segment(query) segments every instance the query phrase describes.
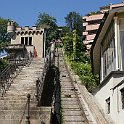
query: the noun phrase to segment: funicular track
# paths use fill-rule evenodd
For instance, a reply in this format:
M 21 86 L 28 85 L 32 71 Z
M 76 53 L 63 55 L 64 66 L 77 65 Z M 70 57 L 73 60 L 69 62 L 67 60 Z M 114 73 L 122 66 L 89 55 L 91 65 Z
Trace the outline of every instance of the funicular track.
M 58 63 L 60 73 L 60 77 L 61 93 L 61 112 L 62 116 L 61 119 L 62 117 L 61 121 L 62 119 L 62 124 L 90 124 L 88 123 L 92 124 L 92 122 L 89 122 L 84 112 L 84 108 L 81 103 L 79 97 L 79 92 L 77 88 L 75 87 L 74 82 L 71 77 L 68 69 L 66 64 L 64 60 L 63 54 L 61 49 L 57 50 L 58 52 L 58 61 L 59 65 Z

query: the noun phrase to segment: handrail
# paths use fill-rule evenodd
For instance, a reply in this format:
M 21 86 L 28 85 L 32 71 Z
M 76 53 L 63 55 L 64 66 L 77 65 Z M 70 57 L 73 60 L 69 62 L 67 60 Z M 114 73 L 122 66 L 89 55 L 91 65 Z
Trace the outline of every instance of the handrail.
M 36 80 L 36 95 L 35 96 L 38 102 L 38 105 L 40 105 L 41 96 L 42 94 L 43 86 L 46 74 L 49 69 L 49 63 L 51 62 L 48 62 L 50 61 L 46 62 L 43 69 L 43 73 L 42 73 L 41 77 Z
M 24 117 L 24 114 L 26 118 L 26 124 L 30 124 L 30 100 L 31 100 L 31 95 L 30 94 L 27 94 L 27 99 L 21 119 L 20 119 L 19 124 L 21 124 Z M 26 109 L 27 109 L 27 114 L 26 114 Z M 26 115 L 25 114 L 26 114 Z
M 44 64 L 43 71 L 40 78 L 38 78 L 38 80 L 36 82 L 36 95 L 35 95 L 38 102 L 38 106 L 40 106 L 40 102 L 42 94 L 43 88 L 44 83 L 46 74 L 49 69 L 53 64 L 55 60 L 54 58 L 55 56 L 55 44 L 54 42 L 51 46 L 50 53 L 49 51 L 48 55 L 45 56 L 47 56 L 46 61 Z
M 10 87 L 12 82 L 13 82 L 13 80 L 19 73 L 24 66 L 30 64 L 31 60 L 30 58 L 30 60 L 26 58 L 24 59 L 20 60 L 22 59 L 16 60 L 10 60 L 9 64 L 8 64 L 4 70 L 0 73 L 0 91 L 2 98 L 4 96 L 6 92 L 9 88 Z

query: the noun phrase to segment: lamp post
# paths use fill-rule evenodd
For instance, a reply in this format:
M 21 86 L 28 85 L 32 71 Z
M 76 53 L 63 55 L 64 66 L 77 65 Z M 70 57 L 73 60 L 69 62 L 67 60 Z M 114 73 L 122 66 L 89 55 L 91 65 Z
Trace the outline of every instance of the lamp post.
M 50 27 L 50 26 L 46 24 L 42 24 L 41 26 L 44 30 L 44 37 L 43 42 L 44 40 L 43 45 L 43 52 L 44 62 L 45 64 L 46 51 L 46 46 L 47 36 L 47 32 Z

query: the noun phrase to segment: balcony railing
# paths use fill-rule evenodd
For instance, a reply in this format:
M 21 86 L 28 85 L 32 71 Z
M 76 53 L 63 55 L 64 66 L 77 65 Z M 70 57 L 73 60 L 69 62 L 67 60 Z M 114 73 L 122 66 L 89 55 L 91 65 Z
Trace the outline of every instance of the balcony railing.
M 9 45 L 5 48 L 8 49 L 24 49 L 25 47 L 25 45 L 21 44 L 13 44 Z
M 94 30 L 98 29 L 100 24 L 96 24 L 94 25 L 87 25 L 86 28 L 87 31 Z
M 89 40 L 87 41 L 92 40 L 95 38 L 96 34 L 92 34 L 94 35 L 88 35 L 86 36 L 86 40 Z

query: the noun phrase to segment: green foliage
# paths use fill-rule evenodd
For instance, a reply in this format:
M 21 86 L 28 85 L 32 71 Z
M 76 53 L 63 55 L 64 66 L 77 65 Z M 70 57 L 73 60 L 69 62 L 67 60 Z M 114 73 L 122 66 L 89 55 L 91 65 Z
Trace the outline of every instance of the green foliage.
M 7 33 L 7 24 L 9 20 L 10 22 L 10 19 L 5 19 L 0 17 L 0 50 L 4 48 L 8 43 L 9 45 L 10 37 Z M 18 25 L 15 21 L 15 26 L 19 26 Z
M 91 68 L 91 67 L 90 63 L 86 62 L 85 63 L 81 62 L 71 61 L 67 55 L 65 55 L 66 62 L 70 65 L 72 69 L 80 78 L 82 80 L 82 84 L 84 84 L 90 93 L 91 91 L 92 93 L 93 89 L 95 89 L 98 84 L 98 75 L 92 75 Z
M 57 35 L 57 31 L 58 27 L 56 23 L 56 19 L 48 14 L 46 13 L 40 13 L 37 20 L 36 25 L 36 26 L 44 28 L 48 28 L 47 35 L 47 41 L 49 42 L 53 40 L 54 39 L 56 39 Z
M 85 54 L 86 47 L 83 43 L 81 39 L 76 33 L 76 31 L 72 32 L 73 33 L 70 32 L 66 33 L 62 38 L 61 36 L 62 43 L 63 41 L 63 46 L 66 54 L 68 55 L 71 60 L 80 61 L 86 63 L 84 62 L 89 61 Z
M 65 19 L 66 19 L 66 21 L 68 29 L 65 27 L 63 29 L 63 34 L 61 38 L 61 39 L 63 43 L 64 50 L 66 61 L 71 67 L 74 71 L 80 78 L 82 81 L 82 82 L 90 92 L 98 85 L 98 75 L 93 75 L 91 69 L 90 58 L 89 58 L 85 55 L 86 47 L 83 43 L 81 38 L 83 29 L 82 27 L 83 22 L 82 18 L 78 13 L 74 12 L 70 12 Z
M 96 15 L 94 14 L 99 14 L 100 12 L 101 11 L 98 11 L 94 12 L 90 12 L 87 14 L 85 15 L 87 16 Z
M 36 23 L 37 26 L 41 26 L 45 24 L 53 28 L 56 28 L 57 24 L 56 26 L 56 19 L 48 14 L 46 13 L 40 13 L 38 17 L 38 19 Z
M 76 60 L 76 50 L 77 38 L 76 30 L 73 30 L 73 40 L 72 38 L 73 44 L 73 60 Z
M 0 59 L 0 72 L 2 72 L 2 70 L 6 67 L 7 63 L 7 60 L 5 59 Z
M 10 39 L 7 34 L 7 26 L 8 20 L 6 19 L 4 19 L 0 17 L 0 42 L 5 42 L 10 40 Z
M 65 53 L 69 56 L 72 56 L 73 50 L 73 46 L 72 37 L 72 33 L 66 33 L 66 35 L 62 37 L 61 36 L 61 40 L 62 40 Z
M 71 33 L 73 30 L 76 30 L 78 35 L 81 36 L 82 36 L 83 28 L 83 24 L 82 26 L 83 22 L 82 16 L 80 16 L 80 14 L 75 12 L 71 12 L 68 14 L 67 15 L 65 18 L 67 26 L 69 29 Z

